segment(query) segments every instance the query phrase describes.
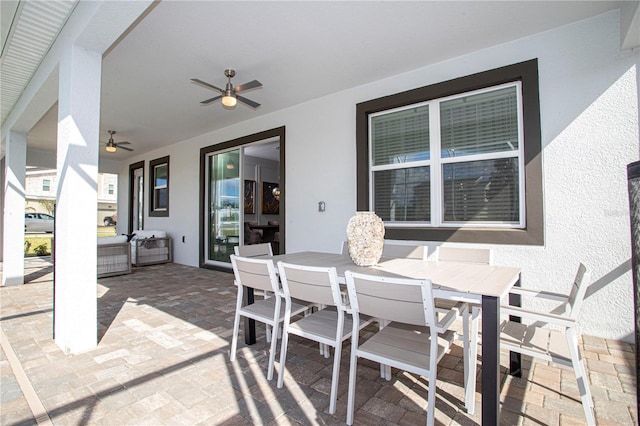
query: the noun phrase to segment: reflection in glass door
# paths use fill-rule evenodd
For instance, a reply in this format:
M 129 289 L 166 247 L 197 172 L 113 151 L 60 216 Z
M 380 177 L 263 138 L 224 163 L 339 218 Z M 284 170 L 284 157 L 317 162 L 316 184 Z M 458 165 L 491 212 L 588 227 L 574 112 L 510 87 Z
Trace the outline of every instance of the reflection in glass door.
M 206 225 L 207 229 L 206 257 L 207 263 L 230 262 L 229 256 L 234 253 L 234 247 L 238 245 L 240 240 L 240 170 L 240 150 L 234 150 L 208 156 L 207 160 L 208 188 L 207 194 L 208 208 L 207 215 L 208 221 Z

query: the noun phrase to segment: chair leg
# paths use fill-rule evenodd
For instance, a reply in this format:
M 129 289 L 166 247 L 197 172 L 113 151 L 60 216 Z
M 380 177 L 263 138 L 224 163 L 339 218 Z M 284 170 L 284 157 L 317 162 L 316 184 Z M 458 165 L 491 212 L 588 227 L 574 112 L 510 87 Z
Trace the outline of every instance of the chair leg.
M 232 341 L 230 351 L 230 361 L 235 361 L 236 355 L 237 343 L 239 328 L 240 317 L 239 313 L 236 313 L 234 321 L 234 326 L 233 330 Z
M 334 349 L 334 357 L 331 389 L 330 396 L 330 400 L 329 413 L 334 414 L 336 410 L 337 396 L 339 376 L 340 369 L 342 342 L 338 342 Z M 328 352 L 328 345 L 327 350 Z
M 272 380 L 273 376 L 274 368 L 275 357 L 277 342 L 277 338 L 273 338 L 270 344 L 270 348 L 268 366 L 267 380 Z M 273 335 L 277 337 L 278 330 L 279 332 L 278 322 L 276 322 L 273 328 Z M 269 330 L 272 327 L 267 326 Z
M 392 380 L 391 379 L 391 367 L 383 364 L 380 364 L 380 377 L 388 381 Z M 388 326 L 389 321 L 381 319 L 377 320 L 379 326 L 379 330 L 383 329 L 387 324 Z
M 469 414 L 473 415 L 475 411 L 475 395 L 476 385 L 477 363 L 478 340 L 479 328 L 479 319 L 481 308 L 477 306 L 473 306 L 471 309 L 471 327 L 470 336 L 471 340 L 470 344 L 468 365 L 469 369 L 469 374 L 465 376 L 465 406 Z
M 269 343 L 271 342 L 271 327 L 268 325 L 266 325 L 266 329 L 265 334 L 266 342 Z
M 281 344 L 280 361 L 280 365 L 277 384 L 278 389 L 283 387 L 286 356 L 287 351 L 288 339 L 288 319 L 285 319 L 285 323 L 282 334 Z
M 352 425 L 354 416 L 355 394 L 356 381 L 357 363 L 357 338 L 356 340 L 356 344 L 352 344 L 350 359 L 349 377 L 348 394 L 347 416 L 346 421 L 346 425 Z
M 426 424 L 427 426 L 434 425 L 435 412 L 436 388 L 436 379 L 435 375 L 429 379 L 427 403 L 428 403 L 427 410 L 427 419 Z
M 575 374 L 581 397 L 583 407 L 588 425 L 595 425 L 596 423 L 593 411 L 593 401 L 588 381 L 587 372 L 583 362 L 575 329 L 571 328 L 566 330 L 567 342 L 571 356 L 573 369 Z
M 469 307 L 465 304 L 462 308 L 463 336 L 462 335 L 463 351 L 463 371 L 465 394 L 465 405 L 468 411 L 469 409 L 467 396 L 468 398 L 467 392 L 469 388 L 469 381 L 471 376 L 469 371 L 470 363 L 470 353 L 469 346 L 470 342 L 469 323 L 470 322 Z

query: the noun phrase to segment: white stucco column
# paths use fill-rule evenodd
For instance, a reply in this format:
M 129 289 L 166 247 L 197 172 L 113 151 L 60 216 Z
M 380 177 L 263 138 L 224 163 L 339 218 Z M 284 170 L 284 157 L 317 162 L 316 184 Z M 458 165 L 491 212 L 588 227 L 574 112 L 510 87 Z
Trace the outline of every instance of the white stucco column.
M 96 276 L 97 236 L 96 224 L 99 135 L 101 80 L 101 55 L 72 45 L 60 61 L 59 86 L 57 160 L 58 181 L 56 215 L 55 248 L 55 283 L 54 324 L 55 340 L 65 353 L 77 353 L 94 348 L 97 344 L 97 280 Z
M 24 217 L 25 203 L 26 146 L 27 142 L 26 134 L 9 131 L 6 139 L 5 164 L 3 188 L 3 231 L 2 236 L 3 240 L 2 253 L 3 264 L 2 285 L 17 285 L 24 284 L 24 231 L 25 221 Z

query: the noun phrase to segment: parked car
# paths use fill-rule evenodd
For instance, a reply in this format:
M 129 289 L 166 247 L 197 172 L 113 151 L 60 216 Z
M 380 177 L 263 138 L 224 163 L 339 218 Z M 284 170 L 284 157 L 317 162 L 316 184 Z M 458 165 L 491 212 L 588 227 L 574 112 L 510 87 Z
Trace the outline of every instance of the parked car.
M 104 226 L 115 226 L 117 223 L 117 214 L 112 214 L 114 215 L 104 217 L 103 222 Z
M 52 233 L 54 230 L 54 217 L 48 214 L 42 213 L 25 213 L 25 232 L 43 232 Z

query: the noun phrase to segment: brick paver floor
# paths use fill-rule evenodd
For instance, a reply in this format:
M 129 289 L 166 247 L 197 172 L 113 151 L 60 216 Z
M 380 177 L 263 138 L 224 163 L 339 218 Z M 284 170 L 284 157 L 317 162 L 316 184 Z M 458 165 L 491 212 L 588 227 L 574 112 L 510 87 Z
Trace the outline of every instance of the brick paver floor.
M 344 424 L 347 395 L 349 344 L 344 344 L 337 411 L 334 415 L 328 413 L 332 360 L 319 356 L 317 344 L 291 337 L 284 387 L 278 390 L 275 380 L 266 381 L 267 349 L 263 327 L 258 326 L 258 344 L 248 347 L 240 337 L 237 362 L 228 361 L 235 305 L 235 290 L 231 274 L 174 264 L 135 267 L 132 274 L 97 280 L 99 343 L 93 351 L 66 356 L 52 339 L 52 268 L 47 258 L 25 260 L 25 273 L 29 282 L 25 285 L 0 288 L 0 325 L 9 345 L 47 414 L 37 420 L 58 425 L 235 425 Z M 523 357 L 524 377 L 519 379 L 506 375 L 507 354 L 502 355 L 501 423 L 509 425 L 584 425 L 582 406 L 572 371 Z M 597 424 L 637 425 L 634 345 L 583 335 L 582 342 L 594 398 Z M 359 361 L 355 422 L 362 425 L 425 424 L 426 379 L 395 370 L 391 382 L 380 378 L 377 364 Z M 437 382 L 436 425 L 480 425 L 480 364 L 475 416 L 468 415 L 462 407 L 463 387 L 462 348 L 456 344 L 440 363 Z M 4 350 L 0 352 L 1 426 L 38 424 Z

